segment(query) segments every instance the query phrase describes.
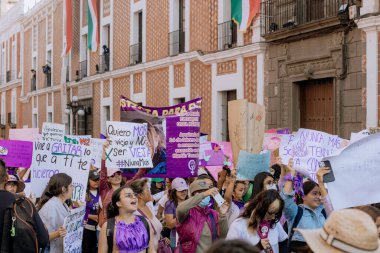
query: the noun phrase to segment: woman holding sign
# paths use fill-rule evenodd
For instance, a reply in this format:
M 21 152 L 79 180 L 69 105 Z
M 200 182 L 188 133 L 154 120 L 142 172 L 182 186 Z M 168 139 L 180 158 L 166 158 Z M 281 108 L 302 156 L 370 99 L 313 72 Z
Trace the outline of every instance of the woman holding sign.
M 112 200 L 108 207 L 108 216 L 109 218 L 102 228 L 100 233 L 99 244 L 99 253 L 119 252 L 128 253 L 144 253 L 146 252 L 151 253 L 156 252 L 154 245 L 154 238 L 153 231 L 148 221 L 142 216 L 133 214 L 138 210 L 138 200 L 137 195 L 130 187 L 122 187 L 116 190 L 115 190 L 112 196 Z
M 303 203 L 298 206 L 295 202 L 295 192 L 292 186 L 302 183 L 302 176 L 297 175 L 296 171 L 292 167 L 292 163 L 290 160 L 290 164 L 288 167 L 291 173 L 283 178 L 286 180 L 283 191 L 281 195 L 285 202 L 285 206 L 284 210 L 285 216 L 288 221 L 290 248 L 290 252 L 298 252 L 306 247 L 306 243 L 300 232 L 294 230 L 295 228 L 306 229 L 315 229 L 322 228 L 326 220 L 327 216 L 324 203 L 327 196 L 327 192 L 324 186 L 323 176 L 331 171 L 327 168 L 320 168 L 317 173 L 317 177 L 319 184 L 311 180 L 305 181 L 300 189 L 295 191 L 300 193 L 300 198 Z M 329 208 L 326 210 L 330 211 Z
M 70 210 L 65 202 L 71 199 L 73 191 L 72 178 L 64 173 L 58 173 L 51 177 L 49 182 L 38 204 L 39 214 L 47 229 L 49 233 L 50 246 L 50 250 L 44 252 L 63 252 L 63 238 L 66 234 L 66 230 L 63 226 L 65 217 L 69 215 Z

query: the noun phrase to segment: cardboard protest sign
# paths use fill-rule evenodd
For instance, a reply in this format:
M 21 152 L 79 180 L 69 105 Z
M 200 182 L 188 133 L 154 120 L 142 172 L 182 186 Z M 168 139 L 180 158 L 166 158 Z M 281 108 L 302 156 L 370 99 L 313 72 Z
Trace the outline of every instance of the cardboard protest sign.
M 376 203 L 380 202 L 380 192 L 378 188 L 380 180 L 380 153 L 379 149 L 380 145 L 380 134 L 374 134 L 361 139 L 345 148 L 338 156 L 328 157 L 322 160 L 329 160 L 335 177 L 335 181 L 327 184 L 331 200 L 334 210 Z
M 32 159 L 33 147 L 33 143 L 28 141 L 22 141 L 4 140 L 0 140 L 0 147 L 2 147 L 3 152 L 3 155 L 0 154 L 0 159 L 4 160 L 5 163 L 7 167 L 22 167 L 29 168 L 31 164 Z M 6 153 L 4 152 L 6 149 Z
M 21 128 L 19 129 L 10 129 L 9 132 L 9 140 L 13 140 L 28 141 L 32 142 L 37 139 L 41 137 L 41 136 L 39 133 L 39 129 L 37 128 Z
M 67 234 L 63 239 L 64 253 L 75 253 L 82 252 L 83 226 L 84 219 L 85 213 L 85 206 L 74 209 L 72 210 L 71 210 L 69 215 L 64 219 L 64 222 L 63 227 L 67 230 Z
M 147 124 L 141 124 L 124 122 L 108 121 L 106 122 L 107 128 L 107 135 L 109 138 L 110 146 L 106 150 L 106 166 L 109 167 L 126 169 L 127 168 L 152 168 L 153 165 L 151 157 L 151 150 L 149 149 L 147 136 L 148 128 Z
M 229 135 L 232 146 L 234 157 L 234 162 L 236 163 L 240 150 L 244 150 L 253 153 L 259 153 L 261 150 L 264 136 L 265 128 L 265 107 L 261 105 L 250 103 L 244 99 L 239 100 L 231 101 L 228 104 L 228 113 L 229 131 Z
M 105 139 L 91 138 L 90 141 L 90 145 L 92 152 L 91 164 L 96 168 L 101 168 L 101 162 L 103 149 L 103 145 L 106 140 Z
M 270 162 L 270 157 L 271 153 L 270 151 L 264 152 L 260 154 L 253 154 L 243 150 L 241 152 L 240 150 L 237 166 L 237 178 L 241 180 L 253 180 L 256 175 L 261 172 L 269 172 Z
M 199 155 L 200 127 L 201 105 L 202 100 L 200 98 L 170 107 L 157 108 L 141 106 L 122 96 L 120 103 L 121 103 L 121 121 L 141 123 L 147 123 L 148 127 L 148 138 L 153 153 L 153 168 L 147 171 L 146 177 L 164 177 L 168 178 L 183 177 L 193 177 L 197 174 Z M 138 170 L 125 170 L 124 173 L 136 173 Z
M 32 192 L 36 194 L 36 197 L 40 197 L 50 179 L 54 174 L 61 173 L 65 173 L 72 177 L 74 189 L 72 199 L 75 200 L 79 200 L 85 203 L 85 196 L 87 185 L 88 177 L 92 156 L 90 147 L 82 145 L 69 144 L 57 141 L 56 142 L 38 141 L 38 140 L 33 143 L 33 155 L 31 168 L 32 170 L 31 176 L 32 182 Z
M 61 124 L 52 123 L 46 122 L 44 122 L 42 128 L 42 140 L 45 141 L 59 141 L 59 142 L 64 140 L 65 130 L 65 125 Z
M 319 162 L 325 157 L 335 154 L 343 149 L 348 143 L 346 140 L 342 139 L 337 136 L 314 130 L 304 129 L 299 129 L 299 131 L 295 134 L 284 136 L 281 141 L 280 148 L 280 156 L 282 159 L 283 164 L 288 164 L 290 158 L 293 158 L 293 167 L 297 170 L 303 170 L 307 171 L 311 178 L 316 182 L 316 173 L 319 168 Z

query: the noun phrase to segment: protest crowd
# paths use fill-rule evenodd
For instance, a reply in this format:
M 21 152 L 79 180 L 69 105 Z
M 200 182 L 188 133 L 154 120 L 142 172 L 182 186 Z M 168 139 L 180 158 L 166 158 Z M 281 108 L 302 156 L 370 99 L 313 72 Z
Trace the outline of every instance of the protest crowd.
M 120 105 L 131 107 L 121 109 L 128 116 L 124 122 L 107 121 L 107 133 L 99 139 L 83 136 L 66 136 L 60 124 L 45 123 L 41 132 L 37 131 L 31 140 L 12 140 L 0 141 L 0 248 L 2 253 L 58 253 L 62 252 L 105 253 L 113 252 L 138 253 L 188 253 L 261 252 L 270 253 L 313 252 L 319 253 L 330 252 L 380 252 L 380 198 L 378 189 L 378 160 L 379 134 L 365 130 L 352 135 L 350 141 L 325 133 L 304 128 L 292 133 L 287 129 L 258 130 L 257 135 L 247 144 L 260 147 L 257 153 L 238 146 L 234 138 L 229 142 L 212 142 L 200 134 L 197 100 L 188 102 L 181 111 L 174 109 L 163 125 L 163 112 L 154 113 L 154 109 L 137 106 L 126 98 Z

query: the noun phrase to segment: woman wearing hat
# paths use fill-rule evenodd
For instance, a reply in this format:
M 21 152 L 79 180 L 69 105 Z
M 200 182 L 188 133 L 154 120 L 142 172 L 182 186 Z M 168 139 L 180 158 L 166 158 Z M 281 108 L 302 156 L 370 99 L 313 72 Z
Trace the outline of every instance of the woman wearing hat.
M 188 199 L 188 186 L 186 182 L 183 178 L 175 178 L 172 182 L 172 190 L 169 197 L 169 201 L 166 202 L 165 207 L 164 213 L 165 215 L 165 221 L 166 225 L 170 230 L 171 228 L 170 235 L 170 240 L 172 249 L 176 248 L 176 230 L 175 228 L 177 223 L 176 214 L 176 210 L 178 205 L 187 199 Z
M 301 229 L 297 230 L 303 237 L 307 243 L 308 247 L 315 253 L 380 253 L 380 241 L 378 237 L 376 225 L 375 224 L 370 216 L 362 211 L 354 209 L 346 209 L 332 212 L 323 227 L 318 229 Z
M 83 235 L 82 250 L 83 253 L 97 253 L 97 246 L 98 242 L 97 237 L 97 232 L 99 213 L 101 205 L 101 199 L 99 191 L 99 183 L 100 175 L 96 170 L 92 170 L 89 172 L 89 176 L 86 195 L 86 208 L 85 219 L 86 223 L 84 227 Z
M 176 252 L 187 253 L 200 253 L 205 252 L 216 239 L 225 237 L 227 233 L 228 229 L 226 214 L 228 208 L 228 204 L 224 203 L 218 212 L 210 208 L 209 205 L 211 198 L 219 193 L 218 189 L 213 187 L 213 182 L 207 178 L 199 179 L 198 177 L 190 186 L 190 193 L 191 197 L 178 205 L 176 211 L 177 225 L 176 229 L 179 237 Z
M 20 193 L 24 191 L 25 187 L 25 183 L 20 180 L 17 175 L 8 175 L 8 179 L 4 186 L 5 190 L 15 194 L 16 193 Z

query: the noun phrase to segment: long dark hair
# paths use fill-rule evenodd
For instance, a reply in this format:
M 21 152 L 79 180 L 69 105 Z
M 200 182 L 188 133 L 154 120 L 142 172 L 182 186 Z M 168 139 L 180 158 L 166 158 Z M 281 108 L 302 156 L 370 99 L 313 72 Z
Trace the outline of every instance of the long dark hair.
M 131 187 L 125 186 L 124 186 L 117 189 L 113 192 L 111 201 L 107 207 L 107 217 L 108 219 L 113 218 L 119 215 L 119 207 L 117 206 L 117 202 L 119 202 L 121 193 L 124 189 L 131 189 Z
M 7 174 L 6 167 L 4 161 L 0 159 L 0 185 L 6 182 L 7 180 Z
M 174 204 L 176 208 L 178 205 L 178 201 L 177 194 L 176 196 L 177 191 L 176 189 L 172 189 L 170 192 L 169 199 L 170 202 L 171 200 Z M 186 197 L 186 201 L 188 198 L 188 194 Z
M 319 187 L 319 185 L 315 182 L 311 180 L 308 180 L 303 183 L 302 188 L 304 196 L 308 195 L 315 187 Z M 300 193 L 296 193 L 295 198 L 296 196 L 296 202 L 298 205 L 303 203 L 303 197 Z
M 264 190 L 264 180 L 268 177 L 274 178 L 272 174 L 268 172 L 259 172 L 255 177 L 253 183 L 253 190 L 252 194 L 251 199 L 255 198 L 256 196 Z
M 241 217 L 249 219 L 248 227 L 250 227 L 256 230 L 261 222 L 265 217 L 267 213 L 270 206 L 274 201 L 279 200 L 280 204 L 280 207 L 278 211 L 275 216 L 275 219 L 271 221 L 271 228 L 274 228 L 275 224 L 280 220 L 284 206 L 284 202 L 279 193 L 275 190 L 267 190 L 260 193 L 252 200 L 248 203 Z
M 45 203 L 51 199 L 52 197 L 56 197 L 63 193 L 62 189 L 63 187 L 68 188 L 68 187 L 72 182 L 72 178 L 68 175 L 64 173 L 59 173 L 54 175 L 50 178 L 50 179 L 48 184 L 45 189 L 39 202 L 38 203 L 38 210 L 39 210 L 43 207 Z
M 148 180 L 146 179 L 139 179 L 141 180 L 137 180 L 133 182 L 130 186 L 130 187 L 136 194 L 140 194 L 143 193 L 144 189 L 144 188 L 147 184 Z

